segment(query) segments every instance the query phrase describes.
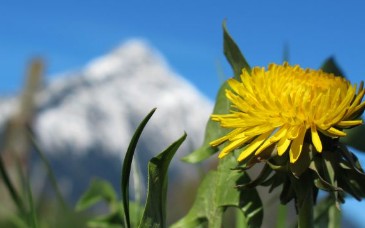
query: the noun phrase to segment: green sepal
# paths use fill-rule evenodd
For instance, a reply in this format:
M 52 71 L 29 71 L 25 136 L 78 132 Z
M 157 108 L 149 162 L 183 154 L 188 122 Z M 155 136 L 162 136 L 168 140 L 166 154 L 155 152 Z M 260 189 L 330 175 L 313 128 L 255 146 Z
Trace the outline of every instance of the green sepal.
M 314 185 L 318 188 L 327 191 L 342 191 L 342 189 L 332 185 L 323 175 L 323 172 L 329 172 L 327 171 L 326 171 L 321 160 L 322 160 L 322 157 L 316 157 L 311 163 L 309 167 L 313 171 L 314 175 Z
M 266 181 L 267 181 L 268 177 L 269 177 L 273 170 L 271 169 L 269 165 L 265 164 L 265 165 L 256 179 L 248 183 L 242 185 L 238 185 L 235 187 L 241 190 L 244 190 L 257 187 L 259 185 L 260 185 Z
M 291 201 L 291 200 L 295 198 L 295 193 L 290 180 L 287 175 L 284 182 L 283 183 L 283 187 L 280 196 L 280 200 L 281 204 L 285 205 L 286 204 Z
M 338 161 L 339 155 L 335 153 L 327 151 L 324 151 L 322 154 L 323 158 L 322 161 L 324 169 L 323 172 L 325 177 L 333 187 L 337 189 L 341 189 L 340 191 L 332 191 L 331 193 L 335 199 L 336 201 L 336 205 L 339 209 L 340 207 L 340 203 L 344 203 L 344 201 L 341 188 L 338 187 L 338 183 L 337 178 L 339 169 L 337 167 L 339 162 Z
M 354 154 L 349 151 L 348 151 L 347 147 L 341 144 L 340 145 L 339 150 L 340 152 L 349 163 L 353 169 L 361 175 L 365 175 L 363 168 L 362 168 L 360 163 L 358 159 L 355 154 Z
M 313 158 L 313 150 L 315 150 L 311 143 L 305 143 L 303 146 L 302 151 L 299 158 L 298 159 L 295 163 L 289 163 L 289 167 L 293 175 L 297 178 L 299 178 L 308 168 Z
M 365 152 L 365 142 L 364 138 L 365 132 L 365 125 L 361 125 L 350 129 L 345 129 L 344 132 L 348 135 L 345 137 L 343 137 L 339 140 L 343 143 L 358 150 L 362 152 Z

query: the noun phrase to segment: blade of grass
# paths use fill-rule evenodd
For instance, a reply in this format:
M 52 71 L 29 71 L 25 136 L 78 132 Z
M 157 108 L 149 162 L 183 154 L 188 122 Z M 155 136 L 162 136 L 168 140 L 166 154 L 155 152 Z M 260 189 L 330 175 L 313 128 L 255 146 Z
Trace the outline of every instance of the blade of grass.
M 171 161 L 176 152 L 187 137 L 185 132 L 184 135 L 172 144 L 166 149 L 158 155 L 154 157 L 149 161 L 148 166 L 148 183 L 146 204 L 144 209 L 143 216 L 141 222 L 138 227 L 140 228 L 151 227 L 160 227 L 162 228 L 166 227 L 166 202 L 168 183 L 168 169 Z
M 278 209 L 277 221 L 276 226 L 278 228 L 282 227 L 286 227 L 287 210 L 287 206 L 285 205 L 279 204 Z
M 62 195 L 55 176 L 51 166 L 43 151 L 40 147 L 35 138 L 35 137 L 34 133 L 30 127 L 31 126 L 27 126 L 27 131 L 30 142 L 35 151 L 41 159 L 43 163 L 45 168 L 52 187 L 55 192 L 57 200 L 61 205 L 64 210 L 68 209 L 67 208 L 67 205 Z
M 143 192 L 142 187 L 143 189 L 142 182 L 142 178 L 141 171 L 138 164 L 138 154 L 135 154 L 134 157 L 132 164 L 133 173 L 132 174 L 133 178 L 133 182 L 134 186 L 133 186 L 135 198 L 134 201 L 137 205 L 141 205 L 142 193 Z M 140 207 L 136 207 L 136 211 L 135 212 L 132 216 L 137 217 L 135 218 L 137 221 L 139 220 L 138 215 L 140 215 L 142 211 L 140 211 Z
M 123 164 L 121 176 L 121 188 L 123 205 L 124 213 L 124 222 L 125 227 L 129 228 L 130 226 L 129 204 L 129 182 L 132 160 L 133 162 L 133 157 L 137 143 L 143 130 L 147 123 L 154 113 L 156 109 L 157 108 L 153 108 L 150 112 L 143 120 L 138 127 L 135 132 L 132 138 L 126 153 Z
M 24 205 L 21 198 L 20 198 L 18 193 L 15 188 L 5 168 L 3 160 L 1 156 L 0 157 L 0 172 L 4 183 L 9 192 L 11 197 L 13 201 L 17 207 L 21 215 L 25 216 L 26 214 L 25 206 Z
M 31 188 L 29 180 L 28 176 L 27 178 L 26 176 L 22 170 L 22 166 L 19 160 L 17 158 L 17 168 L 20 179 L 21 177 L 21 181 L 24 191 L 24 195 L 26 199 L 26 201 L 28 205 L 28 210 L 26 213 L 26 219 L 28 224 L 30 228 L 36 228 L 38 227 L 37 222 L 37 218 L 35 209 L 34 204 Z

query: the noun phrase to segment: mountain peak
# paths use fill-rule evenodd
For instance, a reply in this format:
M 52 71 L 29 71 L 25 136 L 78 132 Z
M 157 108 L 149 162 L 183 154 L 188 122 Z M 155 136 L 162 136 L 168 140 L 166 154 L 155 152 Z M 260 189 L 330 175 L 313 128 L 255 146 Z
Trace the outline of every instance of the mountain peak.
M 108 53 L 92 61 L 84 68 L 77 72 L 67 74 L 67 77 L 61 77 L 49 83 L 39 94 L 36 100 L 37 110 L 33 125 L 39 143 L 56 168 L 57 176 L 75 184 L 74 189 L 79 193 L 87 186 L 90 178 L 94 176 L 104 177 L 117 184 L 119 180 L 120 164 L 134 131 L 145 116 L 152 108 L 157 107 L 157 111 L 148 123 L 138 144 L 136 156 L 145 168 L 147 161 L 180 137 L 185 131 L 189 135 L 176 155 L 181 157 L 201 145 L 207 120 L 212 109 L 212 103 L 198 91 L 188 82 L 171 70 L 161 56 L 144 41 L 132 39 Z M 0 126 L 3 126 L 10 113 L 1 110 L 15 110 L 16 104 L 16 99 L 0 102 Z M 172 165 L 172 171 L 187 175 L 193 169 L 182 169 L 182 165 L 175 160 Z M 76 193 L 71 188 L 70 192 Z
M 137 67 L 141 65 L 162 65 L 160 64 L 166 65 L 163 59 L 156 50 L 153 50 L 150 46 L 147 41 L 140 39 L 132 39 L 123 43 L 105 55 L 100 57 L 93 60 L 86 66 L 84 70 L 84 74 L 91 78 L 100 79 L 111 75 L 120 74 L 120 71 L 129 71 L 133 67 Z

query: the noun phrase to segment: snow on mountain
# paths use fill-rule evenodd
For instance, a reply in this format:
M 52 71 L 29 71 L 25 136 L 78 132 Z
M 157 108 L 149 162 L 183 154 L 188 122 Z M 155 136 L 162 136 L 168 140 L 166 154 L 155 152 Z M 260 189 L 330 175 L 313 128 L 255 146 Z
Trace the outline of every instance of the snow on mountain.
M 160 152 L 177 139 L 186 131 L 188 136 L 172 164 L 172 171 L 176 173 L 191 173 L 191 166 L 182 164 L 178 159 L 200 145 L 202 141 L 206 122 L 212 110 L 212 103 L 195 89 L 192 85 L 171 70 L 162 57 L 145 42 L 140 40 L 130 40 L 107 54 L 92 61 L 80 71 L 68 74 L 58 78 L 47 85 L 38 95 L 36 100 L 37 108 L 37 114 L 34 121 L 34 127 L 40 144 L 51 160 L 57 175 L 68 186 L 71 193 L 77 196 L 83 191 L 92 177 L 99 176 L 118 183 L 122 159 L 135 129 L 148 112 L 156 106 L 157 110 L 146 127 L 140 140 L 136 153 L 142 167 L 146 167 L 148 159 Z M 0 101 L 0 127 L 15 108 L 15 99 Z

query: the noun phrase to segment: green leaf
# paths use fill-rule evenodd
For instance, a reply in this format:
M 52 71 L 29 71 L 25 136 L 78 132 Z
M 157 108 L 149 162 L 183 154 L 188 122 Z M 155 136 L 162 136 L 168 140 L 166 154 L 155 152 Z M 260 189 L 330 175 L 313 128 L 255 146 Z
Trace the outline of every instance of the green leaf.
M 227 28 L 226 27 L 226 21 L 223 22 L 223 27 L 224 35 L 223 33 L 224 45 L 224 53 L 234 72 L 234 78 L 238 80 L 240 80 L 240 76 L 242 72 L 242 69 L 246 68 L 245 69 L 250 72 L 252 70 L 251 69 L 248 63 L 242 54 L 238 46 L 232 38 L 228 32 Z
M 219 149 L 211 147 L 209 143 L 214 140 L 225 135 L 229 130 L 222 128 L 218 122 L 213 121 L 209 119 L 206 127 L 204 141 L 202 146 L 188 155 L 182 158 L 182 162 L 183 161 L 190 163 L 195 163 L 200 162 L 208 158 L 212 155 Z M 216 100 L 215 106 L 213 112 L 215 114 L 221 114 L 228 113 L 230 105 L 229 101 L 225 95 L 225 91 L 228 87 L 228 83 L 226 81 L 221 87 L 218 93 Z
M 235 186 L 251 182 L 248 175 L 239 171 L 230 169 L 236 166 L 236 160 L 233 155 L 229 155 L 220 160 L 218 170 L 209 172 L 204 179 L 200 186 L 193 206 L 185 217 L 172 226 L 174 228 L 190 228 L 202 226 L 207 227 L 222 227 L 222 217 L 225 210 L 229 207 L 236 207 L 240 209 L 244 215 L 247 222 L 248 227 L 260 227 L 263 217 L 263 211 L 262 204 L 256 189 L 250 189 L 242 191 L 238 190 Z
M 341 227 L 341 215 L 340 210 L 337 209 L 335 200 L 332 197 L 328 196 L 320 201 L 315 207 L 314 210 L 314 221 L 315 227 L 326 227 L 337 228 Z
M 231 130 L 227 129 L 221 128 L 218 122 L 215 122 L 209 119 L 206 128 L 204 141 L 202 146 L 188 155 L 181 159 L 184 161 L 190 163 L 195 163 L 200 162 L 206 159 L 215 153 L 219 150 L 210 146 L 209 143 L 214 140 L 226 134 Z M 224 49 L 224 53 L 228 61 L 231 65 L 233 69 L 234 73 L 234 77 L 238 80 L 240 80 L 240 75 L 244 67 L 249 71 L 252 70 L 239 49 L 239 48 L 230 35 L 227 30 L 225 20 L 223 23 Z M 226 89 L 229 89 L 228 83 L 226 82 L 222 84 L 222 85 L 217 94 L 215 106 L 213 112 L 215 114 L 225 114 L 229 113 L 230 103 L 225 94 Z
M 290 51 L 289 44 L 287 43 L 285 43 L 283 49 L 283 61 L 285 62 L 289 62 L 290 58 Z
M 35 137 L 35 135 L 33 131 L 30 126 L 27 126 L 28 136 L 30 143 L 34 150 L 38 155 L 41 159 L 42 162 L 46 170 L 48 178 L 50 181 L 52 187 L 56 194 L 56 197 L 58 201 L 61 205 L 63 209 L 67 210 L 67 205 L 62 195 L 56 178 L 53 171 L 50 163 L 45 155 L 44 151 L 42 150 Z
M 118 228 L 122 227 L 119 225 L 123 223 L 123 219 L 122 217 L 123 211 L 121 207 L 120 210 L 116 210 L 107 215 L 101 216 L 96 217 L 91 220 L 87 222 L 88 227 L 93 228 Z
M 91 182 L 91 183 L 87 191 L 83 194 L 79 200 L 76 205 L 76 211 L 79 211 L 84 210 L 90 207 L 103 200 L 109 203 L 111 203 L 115 202 L 117 198 L 113 186 L 108 182 L 104 180 L 96 179 Z
M 143 120 L 138 127 L 135 132 L 132 138 L 124 158 L 123 166 L 122 168 L 121 183 L 122 199 L 124 211 L 125 220 L 125 226 L 128 228 L 130 227 L 129 203 L 129 182 L 131 167 L 136 146 L 139 139 L 145 126 L 154 113 L 156 109 L 157 108 L 153 108 L 150 112 Z
M 340 67 L 339 67 L 337 62 L 335 61 L 334 57 L 328 57 L 324 62 L 321 67 L 322 70 L 327 73 L 332 73 L 336 76 L 346 77 Z
M 10 173 L 9 175 L 7 168 L 6 170 L 5 164 L 2 157 L 3 154 L 0 154 L 0 175 L 2 179 L 3 183 L 5 187 L 8 191 L 12 200 L 17 207 L 18 210 L 21 215 L 25 217 L 26 213 L 25 205 L 24 204 L 23 200 L 20 196 L 16 189 L 14 184 L 10 178 Z
M 22 165 L 20 161 L 18 159 L 17 161 L 17 167 L 16 167 L 20 177 L 22 185 L 22 188 L 25 188 L 24 197 L 27 198 L 23 201 L 26 201 L 28 205 L 28 211 L 25 217 L 28 223 L 28 226 L 31 228 L 35 228 L 39 227 L 38 225 L 36 212 L 32 194 L 31 188 L 29 180 L 29 177 L 25 175 L 22 169 Z
M 141 222 L 139 227 L 166 227 L 166 203 L 167 187 L 168 177 L 167 173 L 170 162 L 178 149 L 186 138 L 186 133 L 183 136 L 172 144 L 164 151 L 155 157 L 150 160 L 148 166 L 148 183 L 147 198 L 146 203 Z

